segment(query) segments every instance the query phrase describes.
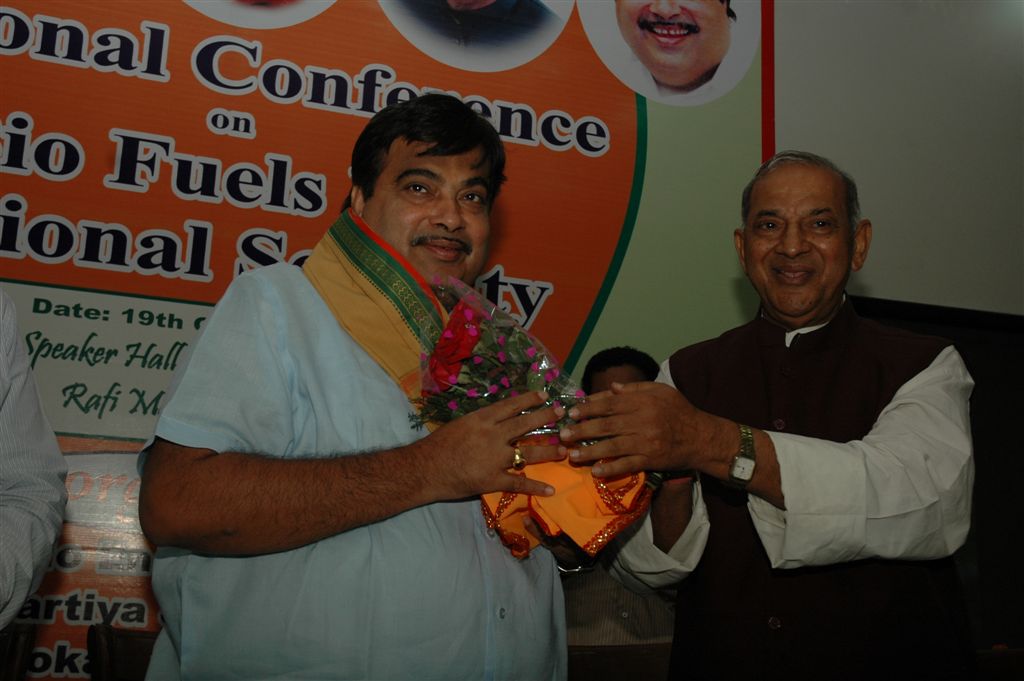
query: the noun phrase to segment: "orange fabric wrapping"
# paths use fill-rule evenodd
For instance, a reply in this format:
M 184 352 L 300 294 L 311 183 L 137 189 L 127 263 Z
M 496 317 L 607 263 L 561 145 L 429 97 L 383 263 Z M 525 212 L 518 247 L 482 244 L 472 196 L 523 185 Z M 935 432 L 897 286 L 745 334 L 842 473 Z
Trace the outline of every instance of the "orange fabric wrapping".
M 483 495 L 484 514 L 489 526 L 497 530 L 514 555 L 522 558 L 540 542 L 523 527 L 525 517 L 532 517 L 548 535 L 554 536 L 563 532 L 588 554 L 592 556 L 602 549 L 616 534 L 641 516 L 649 505 L 651 490 L 644 483 L 642 474 L 602 481 L 593 477 L 588 466 L 575 466 L 564 460 L 530 465 L 524 470 L 531 477 L 551 484 L 557 491 L 553 497 L 537 497 L 503 493 L 491 493 Z

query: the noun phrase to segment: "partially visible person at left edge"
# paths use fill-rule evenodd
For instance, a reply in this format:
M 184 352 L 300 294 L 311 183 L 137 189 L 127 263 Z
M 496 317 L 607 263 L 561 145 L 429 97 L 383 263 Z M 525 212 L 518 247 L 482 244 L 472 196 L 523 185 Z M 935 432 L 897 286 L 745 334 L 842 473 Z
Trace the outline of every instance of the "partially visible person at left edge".
M 6 627 L 16 616 L 24 602 L 38 587 L 45 572 L 62 525 L 67 494 L 64 482 L 67 472 L 67 465 L 51 428 L 42 410 L 28 356 L 18 332 L 15 306 L 4 291 L 0 290 L 0 629 Z

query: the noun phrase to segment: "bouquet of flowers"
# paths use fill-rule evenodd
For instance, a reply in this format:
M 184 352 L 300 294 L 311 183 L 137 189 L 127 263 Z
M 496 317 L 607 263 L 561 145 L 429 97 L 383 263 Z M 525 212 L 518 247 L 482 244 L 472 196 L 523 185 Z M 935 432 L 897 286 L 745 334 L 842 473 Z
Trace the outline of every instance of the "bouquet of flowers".
M 416 403 L 419 413 L 411 415 L 415 424 L 445 423 L 494 402 L 529 391 L 545 390 L 549 396 L 548 405 L 559 404 L 567 409 L 585 397 L 543 344 L 517 324 L 511 317 L 461 281 L 449 279 L 433 288 L 444 306 L 450 310 L 448 323 L 438 339 L 421 339 L 432 351 L 421 356 L 422 392 Z M 530 477 L 550 483 L 556 490 L 554 497 L 536 497 L 506 493 L 483 494 L 483 510 L 488 526 L 496 530 L 515 556 L 524 557 L 538 541 L 523 528 L 522 520 L 528 515 L 550 536 L 564 532 L 592 556 L 618 532 L 645 512 L 651 494 L 641 473 L 609 481 L 591 477 L 589 467 L 558 461 L 530 465 Z M 573 422 L 568 417 L 528 434 L 520 443 L 558 444 L 558 429 Z
M 439 299 L 450 310 L 449 321 L 430 353 L 420 356 L 423 365 L 422 397 L 416 402 L 420 412 L 412 417 L 417 424 L 447 422 L 494 402 L 526 392 L 546 390 L 550 396 L 548 404 L 560 404 L 568 409 L 585 395 L 559 367 L 552 356 L 540 342 L 523 329 L 510 317 L 461 281 L 451 280 L 445 284 L 434 287 Z M 571 421 L 567 417 L 561 422 L 549 425 L 552 433 Z

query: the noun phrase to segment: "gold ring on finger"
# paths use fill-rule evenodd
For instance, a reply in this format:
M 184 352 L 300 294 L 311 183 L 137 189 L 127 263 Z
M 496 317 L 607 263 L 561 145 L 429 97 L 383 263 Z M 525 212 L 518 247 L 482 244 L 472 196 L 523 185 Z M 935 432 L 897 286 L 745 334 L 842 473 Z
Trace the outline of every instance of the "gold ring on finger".
M 514 448 L 514 452 L 512 462 L 512 468 L 516 470 L 521 470 L 526 467 L 527 461 L 523 455 L 521 450 L 518 446 Z

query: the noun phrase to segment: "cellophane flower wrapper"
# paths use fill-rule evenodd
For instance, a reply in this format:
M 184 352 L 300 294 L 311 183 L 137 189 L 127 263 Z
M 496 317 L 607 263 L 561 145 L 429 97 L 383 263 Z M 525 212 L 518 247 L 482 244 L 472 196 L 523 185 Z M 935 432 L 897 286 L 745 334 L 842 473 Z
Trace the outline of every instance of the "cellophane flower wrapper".
M 451 278 L 433 285 L 441 303 L 450 311 L 448 322 L 439 339 L 421 339 L 424 347 L 434 348 L 421 356 L 422 391 L 413 420 L 418 425 L 446 423 L 497 401 L 532 391 L 547 391 L 547 405 L 559 404 L 567 409 L 586 397 L 545 346 L 511 317 L 465 283 Z M 650 494 L 642 473 L 613 480 L 597 480 L 590 475 L 589 466 L 578 466 L 565 461 L 532 464 L 525 469 L 531 478 L 546 481 L 557 490 L 554 497 L 535 497 L 501 492 L 482 495 L 483 513 L 489 526 L 496 530 L 515 556 L 524 557 L 538 542 L 521 524 L 527 515 L 550 536 L 564 532 L 588 554 L 593 555 L 619 531 L 645 512 Z M 516 444 L 529 445 L 558 445 L 558 429 L 574 422 L 566 417 L 528 434 Z
M 419 423 L 445 423 L 500 400 L 532 391 L 548 391 L 548 405 L 559 403 L 567 409 L 585 396 L 542 343 L 518 325 L 514 319 L 461 281 L 450 279 L 434 287 L 435 293 L 450 312 L 449 322 L 436 342 L 432 352 L 421 357 L 423 395 L 417 403 L 420 412 L 413 418 Z M 558 427 L 572 423 L 566 416 L 559 422 L 548 427 L 555 434 Z

